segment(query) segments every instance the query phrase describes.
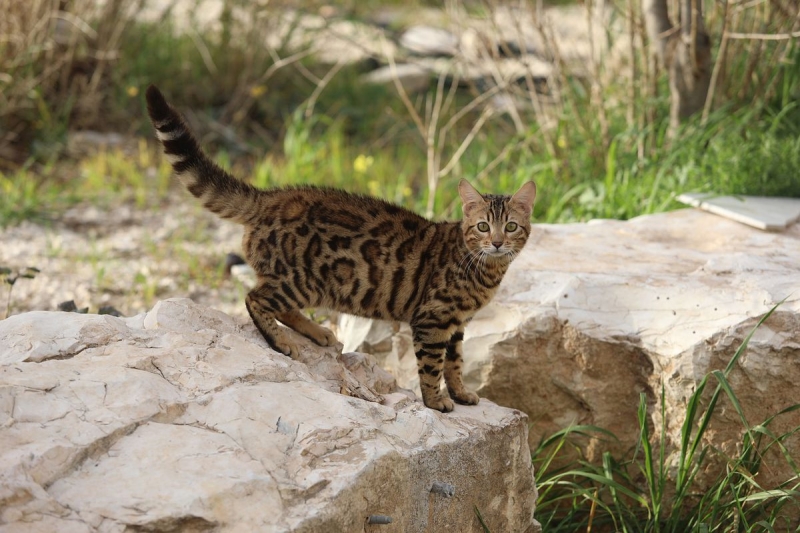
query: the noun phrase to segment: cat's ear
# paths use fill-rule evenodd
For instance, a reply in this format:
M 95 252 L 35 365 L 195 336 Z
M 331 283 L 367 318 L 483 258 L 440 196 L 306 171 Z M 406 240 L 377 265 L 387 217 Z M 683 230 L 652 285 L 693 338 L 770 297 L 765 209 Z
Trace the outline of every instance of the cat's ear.
M 522 186 L 513 196 L 511 200 L 519 209 L 527 213 L 528 218 L 531 215 L 536 194 L 536 186 L 533 181 L 529 181 Z
M 465 179 L 461 179 L 458 186 L 459 193 L 462 200 L 463 210 L 465 216 L 476 208 L 481 208 L 485 206 L 485 200 L 481 194 Z

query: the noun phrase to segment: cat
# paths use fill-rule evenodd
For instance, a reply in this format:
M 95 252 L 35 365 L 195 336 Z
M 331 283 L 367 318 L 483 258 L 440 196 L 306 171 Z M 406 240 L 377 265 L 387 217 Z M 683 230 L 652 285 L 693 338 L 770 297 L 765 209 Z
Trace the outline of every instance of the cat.
M 529 180 L 513 196 L 483 195 L 464 179 L 457 185 L 463 208 L 463 221 L 435 222 L 382 200 L 329 188 L 303 186 L 261 190 L 228 174 L 208 158 L 177 111 L 169 105 L 159 90 L 151 84 L 146 93 L 148 113 L 175 173 L 186 187 L 210 211 L 244 226 L 242 246 L 245 258 L 257 274 L 257 286 L 246 295 L 245 305 L 256 327 L 273 349 L 293 358 L 298 355 L 297 339 L 277 324 L 275 319 L 323 347 L 338 343 L 331 331 L 317 324 L 300 312 L 304 308 L 323 307 L 358 316 L 411 323 L 423 401 L 427 407 L 444 412 L 452 411 L 455 403 L 477 405 L 479 396 L 465 387 L 462 380 L 462 343 L 465 325 L 494 295 L 509 265 L 527 242 L 537 186 Z M 443 376 L 450 396 L 440 390 Z

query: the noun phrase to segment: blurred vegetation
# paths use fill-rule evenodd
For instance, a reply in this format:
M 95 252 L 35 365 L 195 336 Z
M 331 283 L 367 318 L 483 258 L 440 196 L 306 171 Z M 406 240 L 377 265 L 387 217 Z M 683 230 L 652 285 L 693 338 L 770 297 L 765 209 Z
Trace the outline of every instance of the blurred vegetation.
M 5 15 L 0 23 L 0 161 L 0 225 L 38 216 L 56 217 L 61 205 L 102 197 L 132 199 L 144 206 L 167 194 L 168 175 L 150 148 L 141 146 L 77 160 L 69 156 L 67 131 L 90 130 L 151 138 L 142 98 L 144 88 L 153 81 L 186 113 L 205 146 L 240 175 L 264 186 L 291 183 L 321 183 L 382 196 L 436 217 L 458 216 L 454 183 L 464 176 L 486 191 L 509 192 L 530 178 L 540 186 L 535 216 L 539 221 L 560 222 L 601 218 L 626 218 L 680 207 L 673 198 L 680 192 L 798 196 L 800 63 L 795 38 L 783 38 L 792 31 L 792 15 L 798 6 L 777 0 L 706 6 L 707 25 L 717 44 L 724 32 L 755 33 L 763 38 L 726 39 L 725 51 L 717 47 L 719 70 L 708 112 L 689 121 L 673 138 L 668 135 L 666 75 L 651 65 L 635 2 L 616 5 L 615 17 L 630 35 L 612 35 L 606 27 L 593 27 L 610 43 L 634 35 L 634 45 L 624 60 L 601 56 L 574 76 L 552 40 L 548 52 L 559 67 L 544 92 L 531 90 L 530 79 L 495 89 L 495 93 L 517 101 L 516 115 L 487 110 L 485 89 L 452 77 L 436 79 L 427 93 L 398 98 L 394 88 L 361 83 L 358 76 L 373 66 L 369 61 L 341 67 L 334 74 L 307 54 L 263 47 L 264 36 L 276 30 L 282 8 L 301 6 L 314 14 L 327 7 L 324 3 L 270 2 L 268 10 L 258 2 L 229 1 L 219 16 L 217 33 L 181 32 L 167 15 L 150 22 L 133 18 L 144 3 L 112 0 L 99 7 L 89 1 L 36 0 L 28 3 L 0 0 Z M 337 17 L 367 17 L 384 2 L 337 5 Z M 485 15 L 498 7 L 490 2 L 469 2 L 467 12 Z M 244 9 L 252 23 L 242 24 L 233 9 Z M 416 0 L 414 9 L 434 4 Z

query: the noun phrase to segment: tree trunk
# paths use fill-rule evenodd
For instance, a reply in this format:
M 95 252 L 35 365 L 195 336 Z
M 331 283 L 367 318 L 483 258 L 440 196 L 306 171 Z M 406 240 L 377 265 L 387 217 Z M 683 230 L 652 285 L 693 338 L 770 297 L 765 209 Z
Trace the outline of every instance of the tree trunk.
M 663 66 L 666 53 L 667 43 L 673 27 L 669 18 L 666 0 L 642 0 L 642 6 L 647 34 L 656 56 Z
M 679 28 L 675 28 L 669 20 L 666 0 L 642 0 L 642 5 L 646 27 L 650 41 L 657 56 L 668 72 L 671 97 L 670 130 L 673 134 L 682 121 L 703 108 L 707 96 L 712 72 L 711 49 L 711 40 L 704 27 L 701 0 L 681 0 Z

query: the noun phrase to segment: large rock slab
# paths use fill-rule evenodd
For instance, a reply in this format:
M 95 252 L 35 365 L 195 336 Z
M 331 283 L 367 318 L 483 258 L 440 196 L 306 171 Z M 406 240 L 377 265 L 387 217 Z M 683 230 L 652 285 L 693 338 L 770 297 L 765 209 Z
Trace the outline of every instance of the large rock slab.
M 250 323 L 241 324 L 223 313 L 183 300 L 165 300 L 148 313 L 131 318 L 46 312 L 25 313 L 0 322 L 0 530 L 7 531 L 116 531 L 135 530 L 315 532 L 392 531 L 482 531 L 475 507 L 495 531 L 535 531 L 533 512 L 536 495 L 527 438 L 527 418 L 523 413 L 486 402 L 445 415 L 425 408 L 417 399 L 397 388 L 393 379 L 364 354 L 344 354 L 307 344 L 297 362 L 269 349 Z M 372 514 L 392 517 L 391 525 L 372 526 L 365 523 Z M 430 491 L 437 483 L 446 490 Z
M 664 385 L 669 439 L 677 444 L 687 400 L 700 380 L 710 371 L 723 368 L 761 316 L 779 301 L 788 298 L 752 338 L 747 351 L 728 377 L 750 424 L 756 424 L 799 401 L 796 385 L 800 379 L 800 223 L 781 233 L 767 233 L 711 214 L 691 209 L 621 221 L 597 221 L 586 224 L 536 225 L 526 248 L 514 262 L 493 302 L 478 314 L 465 331 L 465 382 L 485 398 L 526 412 L 532 420 L 530 443 L 571 424 L 594 424 L 615 432 L 620 442 L 587 443 L 583 451 L 591 458 L 604 449 L 626 451 L 638 440 L 637 409 L 640 393 L 647 394 L 654 429 L 662 427 L 657 403 Z M 416 386 L 415 358 L 407 342 L 407 329 L 343 320 L 340 337 L 348 350 L 359 346 L 373 350 L 405 387 Z M 742 432 L 742 423 L 725 398 L 707 435 L 722 453 L 733 452 Z M 780 416 L 770 427 L 777 434 L 800 426 L 800 412 Z M 784 442 L 795 457 L 800 456 L 800 436 L 795 435 Z M 789 473 L 773 464 L 767 472 L 773 482 Z

